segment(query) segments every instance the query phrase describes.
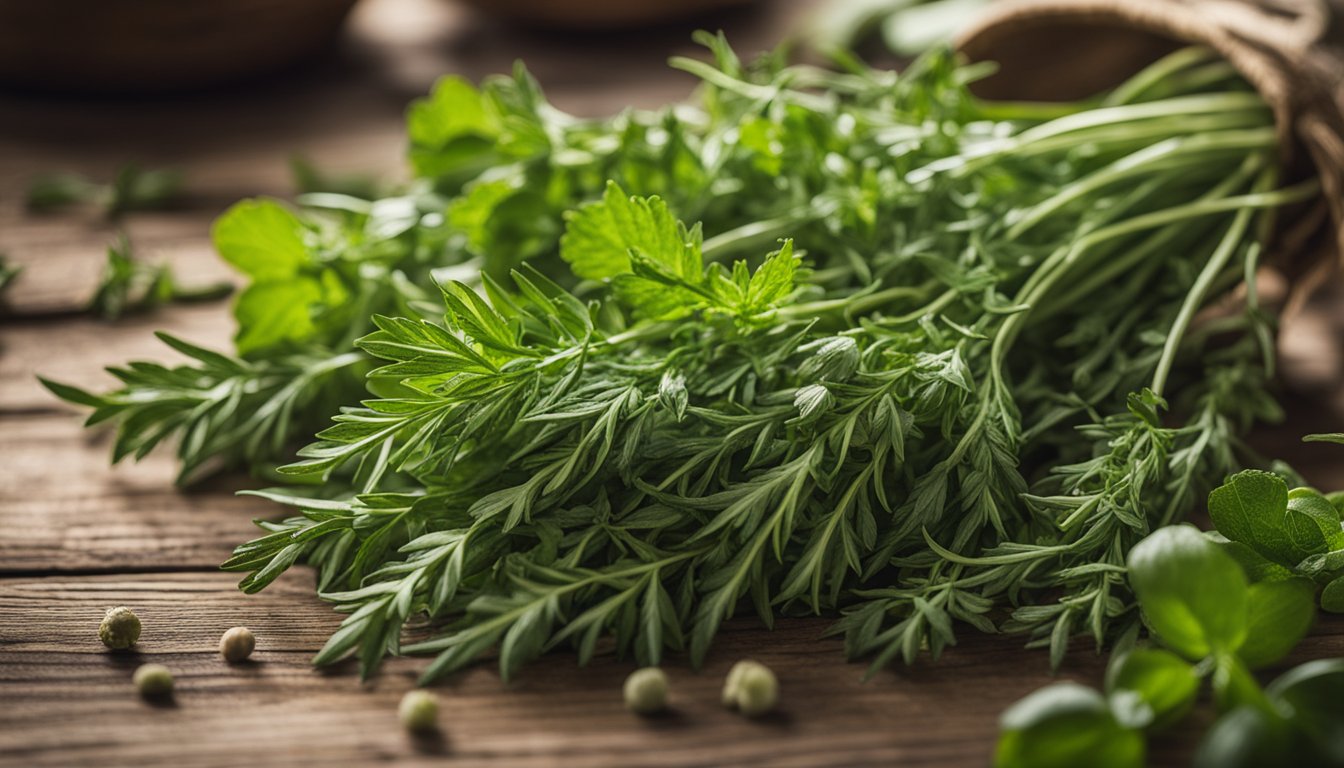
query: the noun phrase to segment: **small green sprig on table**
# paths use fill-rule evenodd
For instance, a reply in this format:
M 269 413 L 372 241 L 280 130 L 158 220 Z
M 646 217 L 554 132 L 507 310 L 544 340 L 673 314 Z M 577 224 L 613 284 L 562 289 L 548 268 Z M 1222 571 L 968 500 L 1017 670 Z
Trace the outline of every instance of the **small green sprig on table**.
M 166 169 L 144 169 L 131 163 L 118 169 L 112 181 L 107 183 L 97 182 L 82 174 L 70 173 L 57 173 L 42 175 L 32 180 L 28 190 L 26 203 L 29 210 L 37 212 L 48 212 L 72 205 L 89 204 L 99 206 L 108 218 L 114 219 L 130 211 L 160 210 L 170 208 L 179 202 L 183 193 L 183 175 L 178 171 Z
M 127 238 L 123 235 L 108 247 L 106 264 L 100 282 L 88 306 L 89 310 L 106 320 L 113 320 L 132 313 L 148 312 L 170 303 L 190 303 L 216 300 L 228 296 L 232 291 L 232 285 L 224 281 L 198 286 L 183 286 L 170 267 L 164 264 L 150 264 L 136 257 Z

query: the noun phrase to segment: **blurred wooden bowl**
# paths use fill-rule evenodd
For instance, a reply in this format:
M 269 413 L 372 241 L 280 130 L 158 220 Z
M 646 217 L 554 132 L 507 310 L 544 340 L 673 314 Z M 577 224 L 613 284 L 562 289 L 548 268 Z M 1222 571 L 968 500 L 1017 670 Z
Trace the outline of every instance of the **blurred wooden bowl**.
M 716 9 L 749 4 L 755 0 L 462 0 L 467 4 L 485 13 L 529 25 L 542 25 L 572 29 L 606 29 L 647 25 L 686 17 Z
M 291 64 L 310 55 L 332 40 L 356 0 L 0 0 L 0 83 L 32 89 L 90 92 L 163 92 L 187 90 L 254 76 Z

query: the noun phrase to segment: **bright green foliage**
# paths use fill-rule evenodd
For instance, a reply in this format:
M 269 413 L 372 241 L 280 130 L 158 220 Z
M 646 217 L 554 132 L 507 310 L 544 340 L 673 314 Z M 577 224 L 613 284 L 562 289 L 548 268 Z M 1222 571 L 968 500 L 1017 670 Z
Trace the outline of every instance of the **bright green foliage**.
M 1336 766 L 1344 763 L 1344 659 L 1311 661 L 1289 670 L 1271 683 L 1257 703 L 1241 706 L 1220 718 L 1207 733 L 1195 758 L 1195 768 L 1291 768 Z
M 994 765 L 998 768 L 1075 768 L 1081 764 L 1103 768 L 1139 768 L 1144 765 L 1145 743 L 1140 732 L 1124 726 L 1116 718 L 1105 698 L 1092 689 L 1073 683 L 1057 683 L 1033 693 L 1015 704 L 1002 715 L 1000 725 L 1002 733 L 995 755 Z
M 1164 644 L 1187 658 L 1198 659 L 1209 655 L 1235 652 L 1245 640 L 1248 609 L 1248 587 L 1245 575 L 1235 561 L 1215 548 L 1193 527 L 1181 525 L 1159 529 L 1134 547 L 1128 559 L 1129 580 L 1140 603 L 1145 621 Z
M 1311 555 L 1326 551 L 1326 540 L 1314 517 L 1290 505 L 1287 486 L 1280 476 L 1258 471 L 1247 471 L 1238 474 L 1210 495 L 1209 510 L 1216 528 L 1229 539 L 1248 545 L 1265 557 L 1283 564 L 1294 564 Z M 1334 517 L 1334 529 L 1339 530 L 1338 516 L 1326 501 L 1327 513 Z
M 724 619 L 752 610 L 767 626 L 777 614 L 838 611 L 848 653 L 884 664 L 955 643 L 957 625 L 1021 633 L 1059 658 L 1079 632 L 1102 642 L 1138 620 L 1124 575 L 1126 552 L 1151 529 L 1176 520 L 1236 464 L 1237 434 L 1279 411 L 1266 393 L 1271 319 L 1249 297 L 1242 306 L 1220 300 L 1257 271 L 1262 211 L 1317 194 L 1313 182 L 1277 190 L 1272 114 L 1228 67 L 1188 54 L 1129 84 L 1109 101 L 1043 107 L 979 102 L 965 88 L 978 74 L 939 50 L 899 75 L 852 62 L 844 72 L 786 65 L 778 54 L 745 65 L 720 38 L 704 37 L 715 61 L 673 61 L 704 81 L 695 103 L 586 121 L 556 111 L 524 71 L 474 87 L 450 77 L 410 110 L 411 162 L 419 178 L 403 196 L 372 201 L 327 194 L 304 198 L 318 210 L 245 202 L 216 229 L 222 253 L 254 280 L 237 305 L 239 355 L 204 355 L 184 368 L 133 367 L 123 389 L 101 396 L 61 387 L 57 392 L 120 424 L 119 451 L 141 451 L 172 435 L 193 468 L 214 457 L 265 469 L 324 412 L 335 417 L 281 474 L 305 486 L 260 492 L 297 510 L 226 562 L 254 592 L 300 561 L 318 568 L 321 594 L 349 614 L 316 661 L 358 656 L 366 674 L 389 652 L 437 652 L 426 678 L 451 672 L 496 647 L 505 676 L 546 649 L 569 644 L 586 660 L 606 637 L 647 666 L 682 648 L 700 662 Z M 1224 627 L 1200 624 L 1189 642 L 1232 647 L 1246 628 L 1245 593 Z M 427 615 L 436 623 L 424 641 L 402 648 L 402 626 Z M 1193 320 L 1213 304 L 1227 311 L 1213 324 Z
M 1237 561 L 1189 525 L 1160 528 L 1133 548 L 1128 561 L 1129 580 L 1138 599 L 1144 620 L 1163 644 L 1191 661 L 1236 656 L 1249 666 L 1261 666 L 1277 662 L 1301 640 L 1315 619 L 1314 589 L 1309 580 L 1296 577 L 1250 584 Z
M 1141 722 L 1142 726 L 1157 730 L 1170 725 L 1184 718 L 1192 708 L 1199 690 L 1201 679 L 1195 667 L 1169 651 L 1155 648 L 1134 648 L 1114 659 L 1108 668 L 1105 689 L 1109 696 L 1133 695 L 1146 709 L 1146 716 Z
M 1238 650 L 1240 657 L 1252 668 L 1266 666 L 1282 659 L 1307 633 L 1314 621 L 1315 587 L 1310 580 L 1302 578 L 1291 579 L 1251 584 L 1248 590 L 1248 615 L 1246 639 Z
M 1344 586 L 1337 586 L 1344 574 L 1344 530 L 1338 508 L 1328 497 L 1308 487 L 1289 488 L 1279 475 L 1255 471 L 1244 471 L 1233 476 L 1223 485 L 1212 492 L 1209 501 L 1210 516 L 1220 534 L 1228 540 L 1221 545 L 1241 566 L 1251 581 L 1264 582 L 1292 579 L 1299 583 L 1293 588 L 1285 588 L 1281 597 L 1288 602 L 1296 602 L 1298 594 L 1314 595 L 1313 583 L 1326 585 L 1321 596 L 1321 607 L 1330 612 L 1344 612 Z M 1267 584 L 1255 584 L 1256 588 L 1270 589 Z
M 1204 677 L 1209 677 L 1216 707 L 1223 715 L 1208 732 L 1196 763 L 1200 766 L 1243 766 L 1334 765 L 1344 753 L 1344 732 L 1339 725 L 1339 696 L 1344 694 L 1344 679 L 1337 662 L 1317 662 L 1296 668 L 1263 691 L 1249 669 L 1278 662 L 1299 643 L 1314 619 L 1314 587 L 1308 579 L 1294 577 L 1248 584 L 1237 561 L 1191 526 L 1162 527 L 1134 547 L 1129 556 L 1129 574 L 1140 609 L 1156 640 L 1172 650 L 1139 646 L 1113 658 L 1106 676 L 1106 697 L 1081 686 L 1060 683 L 1037 691 L 1005 712 L 995 766 L 1085 765 L 1107 750 L 1128 757 L 1135 748 L 1141 765 L 1145 734 L 1180 723 L 1194 706 Z M 1213 497 L 1226 498 L 1227 486 Z
M 1344 561 L 1338 551 L 1340 516 L 1331 499 L 1307 487 L 1290 488 L 1280 475 L 1247 470 L 1233 476 L 1209 495 L 1209 512 L 1220 533 L 1206 536 L 1185 525 L 1159 529 L 1131 549 L 1127 573 L 1143 616 L 1157 640 L 1174 651 L 1138 648 L 1114 658 L 1106 678 L 1108 718 L 1096 712 L 1083 722 L 1058 713 L 1041 719 L 1039 740 L 1027 738 L 1031 731 L 1010 729 L 1006 718 L 999 751 L 1001 765 L 1031 765 L 1028 757 L 1004 763 L 1005 749 L 1017 755 L 1117 739 L 1117 726 L 1134 736 L 1179 722 L 1192 707 L 1203 676 L 1209 676 L 1220 717 L 1206 735 L 1194 763 L 1201 768 L 1319 766 L 1344 764 L 1344 661 L 1311 662 L 1291 670 L 1263 691 L 1250 670 L 1279 662 L 1303 639 L 1314 621 L 1317 582 L 1326 584 L 1320 600 L 1324 609 L 1344 612 Z M 1049 687 L 1018 704 L 1049 699 Z M 1055 736 L 1052 730 L 1075 730 L 1066 738 Z M 1090 752 L 1078 751 L 1075 759 L 1079 765 Z M 1084 699 L 1076 691 L 1065 698 Z
M 608 184 L 602 200 L 588 204 L 566 215 L 566 230 L 560 242 L 560 254 L 577 277 L 596 280 L 614 277 L 631 271 L 631 251 L 679 277 L 697 277 L 703 268 L 700 237 L 692 239 L 682 223 L 671 214 L 665 202 L 656 196 L 646 199 L 628 196 L 615 182 Z

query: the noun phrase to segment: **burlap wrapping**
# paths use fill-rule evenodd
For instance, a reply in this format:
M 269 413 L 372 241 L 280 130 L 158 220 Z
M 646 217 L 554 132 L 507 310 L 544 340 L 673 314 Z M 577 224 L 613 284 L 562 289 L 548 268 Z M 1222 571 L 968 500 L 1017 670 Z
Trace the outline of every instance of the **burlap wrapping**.
M 1187 44 L 1203 44 L 1221 54 L 1256 88 L 1274 111 L 1289 178 L 1317 175 L 1323 190 L 1322 200 L 1281 217 L 1275 252 L 1280 266 L 1296 281 L 1299 298 L 1311 290 L 1344 255 L 1344 0 L 1008 0 L 994 5 L 962 35 L 958 46 L 970 59 L 998 61 L 1001 70 L 978 86 L 983 96 L 1020 99 L 1077 99 L 1115 85 L 1165 53 Z

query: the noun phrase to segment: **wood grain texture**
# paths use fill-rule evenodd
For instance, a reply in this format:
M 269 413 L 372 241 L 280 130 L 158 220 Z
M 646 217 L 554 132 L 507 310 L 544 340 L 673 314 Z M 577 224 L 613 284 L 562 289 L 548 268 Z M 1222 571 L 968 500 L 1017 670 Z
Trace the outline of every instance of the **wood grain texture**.
M 110 323 L 90 317 L 79 316 L 53 321 L 12 321 L 0 329 L 0 415 L 61 411 L 69 415 L 77 412 L 64 406 L 39 383 L 37 375 L 91 389 L 114 387 L 118 380 L 103 371 L 105 366 L 123 364 L 131 360 L 147 360 L 164 363 L 181 362 L 185 359 L 152 335 L 155 330 L 166 330 L 193 343 L 225 350 L 234 330 L 225 301 L 208 304 L 169 307 L 151 315 L 135 315 Z
M 218 483 L 205 490 L 179 491 L 171 485 L 175 467 L 170 454 L 155 453 L 138 464 L 108 467 L 108 442 L 94 434 L 81 434 L 80 421 L 69 413 L 0 417 L 0 467 L 0 570 L 0 574 L 72 573 L 152 570 L 214 570 L 228 555 L 234 545 L 257 535 L 252 518 L 276 515 L 277 506 L 256 498 L 236 496 Z
M 583 115 L 661 103 L 685 94 L 691 78 L 665 69 L 666 55 L 691 51 L 685 28 L 645 31 L 612 41 L 516 30 L 441 0 L 364 0 L 342 53 L 287 80 L 169 102 L 83 102 L 0 96 L 0 249 L 26 268 L 11 303 L 19 315 L 0 320 L 0 766 L 211 766 L 420 764 L 537 768 L 544 766 L 984 766 L 990 757 L 999 713 L 1012 701 L 1052 680 L 1044 652 L 1023 650 L 1018 640 L 971 632 L 939 661 L 885 671 L 865 685 L 862 665 L 844 662 L 839 641 L 820 637 L 829 618 L 783 620 L 772 633 L 745 619 L 729 623 L 700 673 L 671 659 L 674 713 L 654 720 L 630 716 L 620 705 L 620 683 L 634 665 L 603 653 L 584 669 L 566 652 L 548 655 L 507 686 L 487 662 L 439 685 L 443 730 L 438 738 L 409 739 L 396 724 L 396 703 L 427 662 L 393 658 L 378 678 L 362 685 L 351 663 L 318 672 L 307 663 L 341 619 L 313 595 L 312 574 L 297 568 L 260 595 L 244 597 L 215 565 L 252 532 L 251 517 L 280 514 L 275 505 L 231 494 L 246 481 L 229 477 L 187 494 L 173 489 L 169 455 L 109 469 L 106 436 L 81 431 L 79 416 L 39 387 L 34 372 L 92 387 L 113 383 L 100 368 L 135 358 L 170 362 L 176 356 L 150 334 L 159 327 L 207 346 L 225 346 L 232 331 L 227 302 L 166 310 L 109 324 L 78 314 L 96 285 L 106 242 L 123 228 L 144 257 L 171 262 L 185 280 L 206 281 L 230 276 L 209 248 L 210 219 L 239 197 L 293 193 L 286 160 L 297 151 L 330 171 L 401 173 L 403 105 L 447 71 L 478 79 L 524 57 L 560 107 Z M 1337 341 L 1344 315 L 1326 304 L 1290 333 L 1286 367 L 1311 386 L 1288 393 L 1289 422 L 1257 433 L 1253 441 L 1265 454 L 1287 457 L 1322 487 L 1344 487 L 1344 448 L 1300 446 L 1300 434 L 1344 427 Z M 114 226 L 87 209 L 39 217 L 22 210 L 23 189 L 36 173 L 69 169 L 105 179 L 132 159 L 147 167 L 178 167 L 186 173 L 188 194 L 177 211 L 133 214 Z M 782 680 L 783 702 L 778 716 L 750 722 L 718 706 L 722 675 L 742 656 L 770 663 Z M 818 0 L 773 0 L 756 10 L 698 22 L 722 27 L 745 52 L 768 47 L 798 23 Z M 134 653 L 110 654 L 97 641 L 95 629 L 105 607 L 132 605 L 146 625 Z M 163 662 L 176 672 L 179 688 L 171 706 L 150 706 L 134 696 L 129 677 L 139 662 Z M 226 666 L 214 650 L 220 633 L 241 623 L 258 633 L 258 651 L 252 663 Z M 1344 655 L 1344 621 L 1323 621 L 1294 654 L 1294 660 Z M 1186 731 L 1153 742 L 1154 765 L 1185 766 L 1194 743 Z M 1059 677 L 1098 683 L 1103 661 L 1080 644 Z
M 459 766 L 967 766 L 983 764 L 992 747 L 998 714 L 1007 704 L 1049 680 L 1045 653 L 1022 651 L 1012 639 L 969 635 L 938 662 L 885 671 L 864 684 L 861 665 L 844 663 L 839 642 L 820 638 L 825 619 L 786 619 L 771 633 L 746 620 L 729 623 L 702 671 L 693 673 L 681 660 L 670 664 L 673 712 L 647 720 L 624 712 L 618 691 L 632 664 L 601 653 L 588 668 L 578 668 L 567 653 L 547 656 L 506 687 L 486 663 L 433 688 L 441 700 L 441 739 L 417 740 L 404 736 L 395 720 L 396 704 L 425 662 L 419 659 L 394 659 L 374 681 L 361 686 L 350 664 L 323 672 L 306 663 L 338 619 L 312 596 L 310 575 L 293 572 L 260 596 L 241 596 L 226 573 L 0 579 L 0 698 L 24 705 L 0 707 L 0 764 L 18 766 L 101 764 L 216 766 L 285 764 L 364 765 L 388 760 L 431 761 L 443 755 Z M 782 703 L 777 714 L 754 722 L 721 709 L 717 694 L 731 662 L 747 655 L 774 667 L 781 679 Z M 108 653 L 95 636 L 104 607 L 132 605 L 145 623 L 141 641 L 131 653 Z M 137 700 L 129 681 L 132 670 L 148 660 L 169 665 L 178 681 L 172 706 L 156 706 Z M 248 625 L 258 636 L 258 650 L 250 663 L 228 666 L 216 654 L 218 635 L 233 625 Z M 1294 655 L 1301 660 L 1337 651 L 1344 640 L 1344 621 L 1326 622 Z M 1102 662 L 1084 648 L 1072 655 L 1059 678 L 1097 682 Z M 1182 765 L 1189 743 L 1157 740 L 1154 765 Z

